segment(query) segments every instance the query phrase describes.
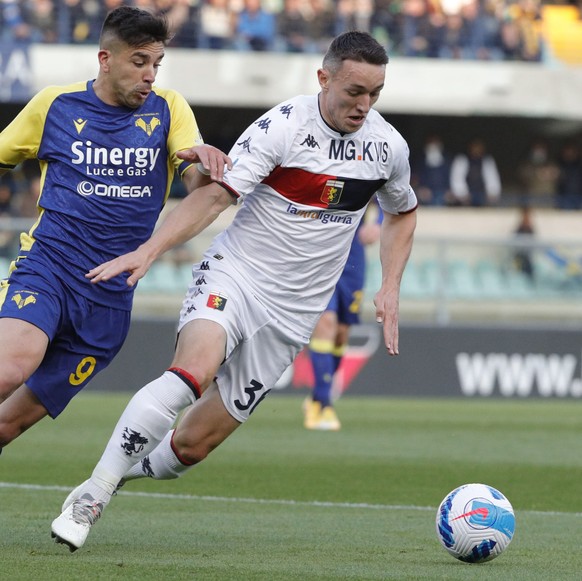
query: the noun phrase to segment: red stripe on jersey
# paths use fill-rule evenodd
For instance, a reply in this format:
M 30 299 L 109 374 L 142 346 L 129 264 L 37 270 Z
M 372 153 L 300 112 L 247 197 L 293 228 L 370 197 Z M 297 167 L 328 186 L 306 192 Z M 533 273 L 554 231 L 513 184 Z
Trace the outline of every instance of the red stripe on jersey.
M 328 208 L 331 202 L 333 206 L 333 186 L 327 183 L 337 181 L 337 176 L 321 174 L 315 174 L 299 168 L 285 167 L 278 166 L 261 182 L 272 188 L 288 200 L 296 203 L 323 208 Z

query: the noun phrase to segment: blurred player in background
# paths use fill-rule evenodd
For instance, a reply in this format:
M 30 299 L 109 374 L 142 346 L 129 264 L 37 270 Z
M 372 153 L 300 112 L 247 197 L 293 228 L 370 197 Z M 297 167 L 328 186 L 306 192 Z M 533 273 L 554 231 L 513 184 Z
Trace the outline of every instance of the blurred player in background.
M 347 261 L 328 306 L 318 321 L 311 337 L 308 349 L 313 371 L 314 385 L 311 395 L 303 402 L 304 428 L 311 430 L 336 431 L 341 430 L 341 424 L 333 404 L 333 382 L 348 345 L 350 327 L 359 323 L 362 307 L 366 270 L 366 261 L 365 246 L 377 242 L 380 237 L 380 227 L 382 212 L 377 212 L 378 219 L 370 222 L 364 217 L 353 239 Z M 377 204 L 371 204 L 376 210 Z
M 126 275 L 94 286 L 84 275 L 97 264 L 134 249 L 149 238 L 167 198 L 174 173 L 178 171 L 190 191 L 210 181 L 209 170 L 220 180 L 227 157 L 219 150 L 203 145 L 194 116 L 186 100 L 174 91 L 152 88 L 170 36 L 166 20 L 136 8 L 122 7 L 111 12 L 104 22 L 98 55 L 99 69 L 98 78 L 64 87 L 48 87 L 35 96 L 0 136 L 0 174 L 28 159 L 39 159 L 42 187 L 38 203 L 39 217 L 29 233 L 22 234 L 19 254 L 0 290 L 0 449 L 47 415 L 56 418 L 87 382 L 108 365 L 120 349 L 128 331 L 134 289 L 126 284 Z M 177 157 L 177 152 L 195 146 L 187 162 Z M 201 172 L 193 162 L 203 163 Z
M 158 479 L 176 478 L 204 459 L 252 414 L 310 338 L 319 316 L 326 309 L 347 259 L 351 242 L 369 201 L 376 194 L 384 215 L 380 245 L 383 283 L 375 297 L 377 321 L 382 324 L 385 346 L 390 355 L 398 355 L 398 311 L 400 280 L 411 250 L 416 220 L 417 199 L 410 185 L 409 150 L 404 138 L 372 108 L 384 85 L 387 56 L 384 48 L 367 33 L 349 32 L 334 39 L 317 74 L 321 91 L 318 95 L 298 96 L 278 105 L 249 126 L 232 148 L 233 166 L 220 183 L 216 182 L 192 192 L 170 213 L 151 238 L 135 251 L 94 268 L 88 275 L 96 285 L 118 279 L 119 273 L 131 273 L 126 283 L 135 285 L 161 253 L 201 232 L 211 216 L 238 201 L 242 203 L 231 224 L 215 238 L 200 263 L 194 266 L 193 278 L 182 307 L 175 355 L 169 370 L 136 393 L 124 411 L 91 478 L 72 491 L 51 528 L 52 537 L 74 550 L 83 546 L 91 528 L 122 480 L 147 476 Z M 179 413 L 186 408 L 175 428 L 171 429 Z

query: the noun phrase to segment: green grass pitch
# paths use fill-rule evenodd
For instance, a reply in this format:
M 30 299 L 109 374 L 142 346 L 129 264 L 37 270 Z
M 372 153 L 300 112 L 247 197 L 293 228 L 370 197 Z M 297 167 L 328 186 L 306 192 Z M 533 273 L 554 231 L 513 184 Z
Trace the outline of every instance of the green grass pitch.
M 336 404 L 344 427 L 337 433 L 308 432 L 302 428 L 301 395 L 273 395 L 262 403 L 251 419 L 205 461 L 179 480 L 162 482 L 146 479 L 129 483 L 113 501 L 94 528 L 84 548 L 73 554 L 50 539 L 50 524 L 70 488 L 89 476 L 129 395 L 84 392 L 57 421 L 46 420 L 5 449 L 0 458 L 0 578 L 4 580 L 234 580 L 238 581 L 317 580 L 572 580 L 581 578 L 580 540 L 582 536 L 582 435 L 581 402 L 569 401 L 430 400 L 344 397 Z M 483 482 L 500 489 L 511 501 L 516 513 L 516 535 L 506 552 L 488 564 L 470 565 L 455 561 L 438 543 L 435 532 L 436 507 L 450 490 L 467 482 Z

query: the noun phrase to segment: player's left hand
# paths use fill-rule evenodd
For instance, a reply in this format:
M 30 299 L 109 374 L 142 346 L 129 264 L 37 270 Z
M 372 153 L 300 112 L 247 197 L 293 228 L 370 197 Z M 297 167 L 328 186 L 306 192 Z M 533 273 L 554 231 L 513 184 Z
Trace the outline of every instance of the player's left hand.
M 189 149 L 180 151 L 175 154 L 181 159 L 195 163 L 200 163 L 208 173 L 212 180 L 220 182 L 224 175 L 225 168 L 232 169 L 233 164 L 229 156 L 215 147 L 205 144 L 201 145 L 195 146 Z
M 374 296 L 374 303 L 376 307 L 376 321 L 383 325 L 383 335 L 386 347 L 389 355 L 399 355 L 399 303 L 398 298 L 391 297 L 381 290 Z

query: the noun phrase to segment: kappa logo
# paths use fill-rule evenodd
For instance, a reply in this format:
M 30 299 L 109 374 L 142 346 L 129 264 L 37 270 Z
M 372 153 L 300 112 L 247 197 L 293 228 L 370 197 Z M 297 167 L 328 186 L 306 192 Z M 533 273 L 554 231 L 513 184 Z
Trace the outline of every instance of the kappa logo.
M 337 205 L 340 200 L 345 182 L 338 180 L 327 180 L 322 193 L 320 200 L 325 203 L 329 205 Z
M 271 122 L 270 118 L 264 118 L 266 119 L 261 119 L 255 122 L 254 124 L 258 126 L 258 128 L 262 130 L 267 134 L 270 127 Z
M 305 145 L 313 149 L 316 148 L 320 149 L 320 148 L 319 144 L 311 134 L 308 134 L 306 138 L 304 140 L 300 145 Z
M 282 106 L 279 109 L 280 113 L 286 117 L 288 119 L 293 109 L 292 105 L 287 104 Z
M 238 142 L 235 144 L 239 146 L 245 150 L 249 153 L 251 153 L 250 148 L 251 139 L 249 136 L 249 138 L 242 140 L 244 141 Z
M 136 120 L 135 125 L 140 128 L 144 130 L 148 136 L 151 136 L 153 132 L 157 127 L 161 125 L 161 121 L 157 117 L 153 117 L 148 123 L 142 116 Z
M 28 291 L 22 291 L 27 294 L 16 293 L 11 299 L 17 304 L 18 309 L 22 309 L 28 305 L 36 303 L 36 296 Z

